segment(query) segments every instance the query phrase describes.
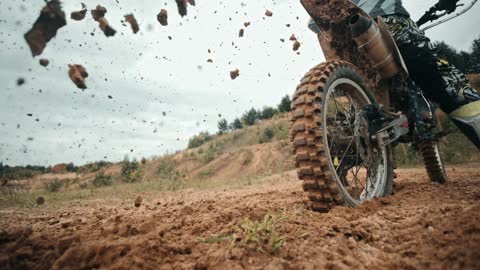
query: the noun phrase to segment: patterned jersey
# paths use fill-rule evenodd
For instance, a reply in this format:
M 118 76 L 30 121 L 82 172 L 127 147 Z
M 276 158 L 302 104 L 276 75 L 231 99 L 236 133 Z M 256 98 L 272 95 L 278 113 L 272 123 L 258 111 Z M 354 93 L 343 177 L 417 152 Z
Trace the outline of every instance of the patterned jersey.
M 409 13 L 407 11 L 403 6 L 401 0 L 350 0 L 357 5 L 374 18 L 378 16 L 393 15 L 403 15 L 409 17 Z

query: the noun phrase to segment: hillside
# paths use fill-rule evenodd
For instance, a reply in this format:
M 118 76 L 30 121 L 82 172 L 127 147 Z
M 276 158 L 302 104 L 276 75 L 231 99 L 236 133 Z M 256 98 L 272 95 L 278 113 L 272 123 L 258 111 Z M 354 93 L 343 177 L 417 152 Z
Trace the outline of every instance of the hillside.
M 293 169 L 293 164 L 290 156 L 288 138 L 288 121 L 286 116 L 279 115 L 270 120 L 260 121 L 253 125 L 221 135 L 213 135 L 211 140 L 197 147 L 180 151 L 174 154 L 147 159 L 142 162 L 131 161 L 114 164 L 105 163 L 89 164 L 81 167 L 75 172 L 53 173 L 37 173 L 26 179 L 10 180 L 7 186 L 2 188 L 4 194 L 11 194 L 10 199 L 7 195 L 1 197 L 0 205 L 32 205 L 37 197 L 46 197 L 52 200 L 61 202 L 77 198 L 89 198 L 119 190 L 128 194 L 133 190 L 174 190 L 190 188 L 205 188 L 237 185 L 244 186 L 287 173 Z M 460 164 L 480 161 L 480 156 L 473 145 L 461 133 L 452 133 L 443 139 L 441 148 L 444 159 L 447 164 Z M 421 159 L 408 145 L 399 145 L 396 149 L 396 155 L 397 167 L 423 167 Z M 444 118 L 442 124 L 444 128 L 453 128 L 452 124 Z

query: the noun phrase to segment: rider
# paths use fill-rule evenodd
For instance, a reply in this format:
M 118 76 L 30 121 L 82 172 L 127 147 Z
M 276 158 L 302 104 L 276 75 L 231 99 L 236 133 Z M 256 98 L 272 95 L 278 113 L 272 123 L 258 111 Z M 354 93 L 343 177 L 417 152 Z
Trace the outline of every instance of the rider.
M 472 142 L 480 149 L 480 94 L 469 85 L 467 79 L 459 70 L 438 58 L 430 41 L 414 22 L 400 0 L 350 0 L 374 18 L 381 16 L 392 34 L 403 57 L 412 79 L 423 91 L 428 98 L 438 104 L 441 109 L 448 114 L 453 121 Z M 450 13 L 456 10 L 458 0 L 440 0 L 438 4 L 439 8 Z M 311 19 L 308 27 L 317 34 L 320 30 Z

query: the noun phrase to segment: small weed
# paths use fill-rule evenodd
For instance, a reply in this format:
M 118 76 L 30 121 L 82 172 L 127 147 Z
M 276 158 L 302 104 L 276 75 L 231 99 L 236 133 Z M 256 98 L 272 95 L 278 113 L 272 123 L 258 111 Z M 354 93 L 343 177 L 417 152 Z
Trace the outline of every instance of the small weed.
M 248 249 L 258 251 L 263 253 L 267 252 L 273 254 L 277 252 L 281 248 L 285 241 L 285 236 L 279 234 L 277 230 L 286 217 L 284 212 L 278 217 L 268 212 L 261 221 L 253 221 L 247 218 L 240 222 L 237 228 L 237 234 L 234 235 L 235 243 L 236 245 L 240 245 Z
M 85 189 L 89 186 L 88 185 L 87 183 L 81 183 L 83 184 L 79 184 L 80 189 Z
M 204 178 L 209 177 L 213 175 L 214 175 L 215 172 L 214 172 L 213 168 L 210 168 L 206 170 L 201 172 L 197 175 L 199 175 L 199 177 Z
M 282 123 L 279 124 L 278 129 L 278 130 L 275 135 L 277 140 L 285 140 L 289 138 L 289 130 L 287 124 L 282 122 Z
M 221 242 L 228 241 L 232 241 L 233 239 L 233 234 L 222 234 L 213 236 L 203 239 L 199 239 L 199 242 L 204 243 L 210 243 L 208 244 Z
M 251 163 L 253 159 L 254 155 L 252 151 L 251 150 L 247 150 L 246 156 L 243 162 L 243 165 L 247 165 Z

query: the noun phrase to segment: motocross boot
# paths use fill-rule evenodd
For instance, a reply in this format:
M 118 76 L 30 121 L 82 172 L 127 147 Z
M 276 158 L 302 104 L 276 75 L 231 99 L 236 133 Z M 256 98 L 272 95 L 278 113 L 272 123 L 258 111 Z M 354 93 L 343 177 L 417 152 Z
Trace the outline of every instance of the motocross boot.
M 471 102 L 461 106 L 457 109 L 448 114 L 453 123 L 474 143 L 480 151 L 480 100 L 476 100 L 478 101 Z

